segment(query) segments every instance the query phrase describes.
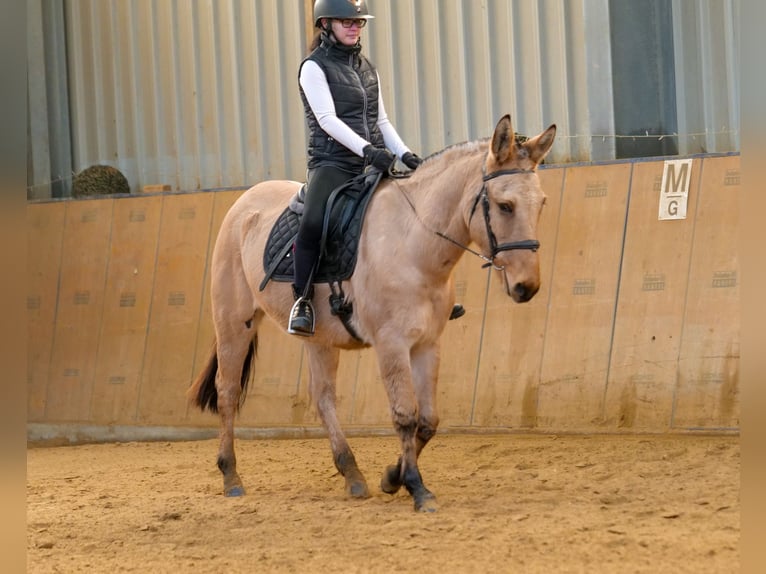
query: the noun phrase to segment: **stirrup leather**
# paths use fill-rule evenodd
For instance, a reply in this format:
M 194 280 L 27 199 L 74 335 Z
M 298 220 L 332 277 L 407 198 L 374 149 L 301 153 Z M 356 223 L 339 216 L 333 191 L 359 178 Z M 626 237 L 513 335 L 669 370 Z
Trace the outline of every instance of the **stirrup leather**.
M 291 309 L 287 333 L 303 336 L 310 336 L 314 334 L 315 326 L 315 315 L 313 306 L 309 298 L 299 297 L 294 303 Z

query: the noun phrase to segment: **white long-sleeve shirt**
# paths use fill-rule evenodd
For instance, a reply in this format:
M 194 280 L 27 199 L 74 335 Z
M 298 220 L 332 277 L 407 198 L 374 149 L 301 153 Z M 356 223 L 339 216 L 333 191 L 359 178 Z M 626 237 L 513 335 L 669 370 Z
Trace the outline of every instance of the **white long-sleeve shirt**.
M 344 122 L 337 116 L 333 98 L 324 72 L 317 63 L 307 59 L 302 66 L 299 77 L 299 81 L 310 107 L 322 129 L 331 137 L 361 157 L 363 157 L 363 148 L 371 143 L 358 135 Z M 404 143 L 387 116 L 384 106 L 382 94 L 380 90 L 380 81 L 378 76 L 378 119 L 377 124 L 382 134 L 386 147 L 399 158 L 410 150 Z

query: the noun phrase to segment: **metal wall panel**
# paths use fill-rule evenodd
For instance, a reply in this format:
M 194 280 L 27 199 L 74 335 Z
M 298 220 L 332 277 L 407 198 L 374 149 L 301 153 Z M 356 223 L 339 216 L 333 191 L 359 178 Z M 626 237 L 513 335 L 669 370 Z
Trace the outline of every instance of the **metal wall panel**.
M 42 31 L 46 57 L 38 31 L 30 36 L 30 154 L 38 158 L 30 170 L 30 198 L 45 197 L 54 174 L 42 164 L 59 151 L 58 157 L 71 157 L 71 173 L 102 162 L 120 168 L 136 191 L 149 184 L 168 184 L 175 190 L 246 187 L 266 178 L 304 179 L 305 173 L 305 123 L 297 85 L 297 70 L 306 49 L 311 0 L 64 0 L 63 17 L 52 17 L 55 3 L 30 3 L 30 30 Z M 608 0 L 368 0 L 369 9 L 376 17 L 363 34 L 364 49 L 380 71 L 386 110 L 408 146 L 424 156 L 457 142 L 489 136 L 500 116 L 509 112 L 519 133 L 536 134 L 553 122 L 560 130 L 548 163 L 614 159 L 615 135 Z M 738 150 L 738 0 L 672 1 L 680 154 Z M 49 102 L 52 95 L 68 84 L 68 106 Z M 56 116 L 48 120 L 51 110 L 69 109 L 70 117 Z M 63 57 L 56 45 L 66 45 L 66 66 L 55 63 Z M 35 97 L 44 82 L 49 99 Z M 65 27 L 65 41 L 49 41 Z M 70 132 L 62 133 L 61 120 L 71 121 Z
M 107 162 L 121 169 L 134 188 L 149 184 L 170 184 L 173 188 L 186 190 L 250 185 L 268 177 L 299 177 L 304 169 L 305 153 L 303 121 L 295 76 L 303 51 L 301 2 L 218 0 L 131 0 L 116 2 L 69 0 L 67 13 L 73 117 L 74 162 L 78 169 L 97 163 Z
M 569 68 L 570 55 L 582 50 L 582 12 L 588 0 L 565 1 L 489 0 L 479 2 L 468 0 L 413 0 L 399 1 L 369 0 L 368 4 L 377 17 L 367 29 L 368 54 L 378 67 L 382 79 L 386 109 L 406 143 L 423 154 L 433 153 L 451 144 L 489 136 L 501 115 L 511 113 L 516 131 L 535 135 L 552 123 L 558 124 L 559 134 L 550 161 L 562 162 L 592 159 L 589 150 L 578 143 L 570 128 L 575 117 L 581 120 L 576 125 L 585 129 L 587 122 L 587 75 L 572 74 Z
M 679 152 L 684 154 L 739 150 L 739 0 L 700 0 L 693 2 L 673 0 L 676 84 L 676 94 L 678 110 Z
M 28 131 L 27 155 L 28 161 L 28 198 L 32 199 L 69 196 L 70 192 L 72 163 L 70 133 L 69 97 L 67 87 L 66 43 L 63 4 L 41 0 L 28 0 L 27 8 Z

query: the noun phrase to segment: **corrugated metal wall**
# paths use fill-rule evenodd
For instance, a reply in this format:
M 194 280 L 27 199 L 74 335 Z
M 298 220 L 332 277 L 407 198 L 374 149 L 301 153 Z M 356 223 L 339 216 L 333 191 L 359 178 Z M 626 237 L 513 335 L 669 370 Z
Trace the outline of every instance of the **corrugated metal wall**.
M 72 173 L 101 162 L 121 169 L 135 191 L 148 184 L 166 184 L 181 190 L 247 186 L 266 178 L 303 179 L 305 166 L 305 125 L 297 84 L 297 69 L 306 49 L 306 23 L 310 16 L 311 0 L 65 0 L 64 6 L 44 0 L 30 1 L 30 76 L 30 198 L 67 195 Z M 375 19 L 362 36 L 366 52 L 379 68 L 387 111 L 407 144 L 423 156 L 456 142 L 487 136 L 500 116 L 511 112 L 518 132 L 532 134 L 555 122 L 560 132 L 549 162 L 612 159 L 616 152 L 611 85 L 614 77 L 610 55 L 609 0 L 367 0 Z M 738 0 L 673 1 L 680 154 L 738 150 Z M 59 191 L 49 182 L 62 180 Z M 66 65 L 60 63 L 65 49 Z
M 248 185 L 269 177 L 300 177 L 305 164 L 304 123 L 296 86 L 296 70 L 304 50 L 302 2 L 277 0 L 244 1 L 226 0 L 207 1 L 137 0 L 114 2 L 74 0 L 67 3 L 74 156 L 75 164 L 82 167 L 103 161 L 114 162 L 132 182 L 143 184 L 166 183 L 183 190 Z
M 676 80 L 676 97 L 678 105 L 679 151 L 683 154 L 739 150 L 739 0 L 673 0 Z

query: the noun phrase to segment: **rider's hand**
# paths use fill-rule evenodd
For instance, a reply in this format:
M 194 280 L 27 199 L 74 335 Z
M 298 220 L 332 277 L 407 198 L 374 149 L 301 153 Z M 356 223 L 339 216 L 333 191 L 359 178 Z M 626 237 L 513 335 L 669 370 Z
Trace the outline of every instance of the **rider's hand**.
M 411 152 L 406 152 L 401 159 L 404 164 L 409 168 L 413 170 L 420 166 L 423 161 L 419 156 Z
M 370 165 L 384 173 L 388 173 L 389 169 L 393 166 L 396 158 L 388 149 L 375 147 L 371 144 L 369 144 L 363 148 L 364 158 Z

